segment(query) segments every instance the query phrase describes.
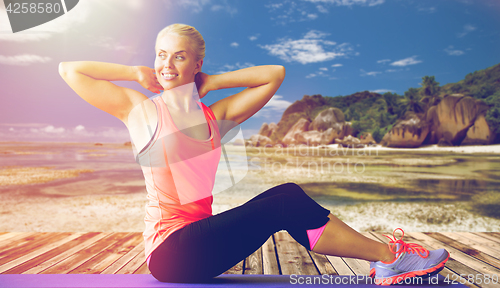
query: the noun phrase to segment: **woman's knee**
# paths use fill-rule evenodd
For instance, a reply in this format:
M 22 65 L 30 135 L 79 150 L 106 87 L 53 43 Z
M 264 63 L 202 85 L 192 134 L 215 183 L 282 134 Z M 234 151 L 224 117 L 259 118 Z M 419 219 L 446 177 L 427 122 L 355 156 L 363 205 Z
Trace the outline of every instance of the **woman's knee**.
M 303 189 L 297 184 L 293 182 L 283 183 L 282 185 L 284 192 L 291 193 L 298 193 L 302 194 L 305 193 Z

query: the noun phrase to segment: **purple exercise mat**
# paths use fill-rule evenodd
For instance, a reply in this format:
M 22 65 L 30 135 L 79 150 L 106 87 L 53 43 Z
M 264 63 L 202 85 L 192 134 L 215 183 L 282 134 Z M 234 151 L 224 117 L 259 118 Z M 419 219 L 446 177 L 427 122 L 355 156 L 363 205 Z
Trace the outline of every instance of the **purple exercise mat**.
M 92 288 L 104 287 L 108 288 L 113 287 L 122 287 L 127 288 L 136 287 L 140 288 L 157 287 L 251 287 L 259 286 L 268 287 L 296 287 L 303 283 L 308 287 L 326 287 L 325 285 L 345 286 L 349 285 L 351 287 L 361 286 L 382 287 L 372 283 L 370 278 L 363 276 L 341 276 L 319 275 L 242 275 L 226 274 L 216 277 L 212 281 L 203 283 L 163 283 L 158 281 L 152 276 L 148 274 L 2 274 L 0 277 L 0 287 L 19 288 L 33 288 L 62 287 L 75 288 L 79 287 Z M 397 285 L 396 287 L 441 287 L 450 286 L 450 284 L 445 283 L 445 279 L 442 275 L 432 276 L 431 283 L 428 279 L 418 283 Z M 467 287 L 461 284 L 456 284 L 452 287 Z

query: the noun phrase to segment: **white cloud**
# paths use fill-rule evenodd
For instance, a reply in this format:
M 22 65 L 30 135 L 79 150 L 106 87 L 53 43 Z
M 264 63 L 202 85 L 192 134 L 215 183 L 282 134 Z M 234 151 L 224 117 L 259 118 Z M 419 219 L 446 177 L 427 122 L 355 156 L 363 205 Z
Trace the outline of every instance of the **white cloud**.
M 254 64 L 247 62 L 241 64 L 238 62 L 233 65 L 227 64 L 218 69 L 220 70 L 214 73 L 215 74 L 221 74 L 226 73 L 232 71 L 255 66 Z
M 279 95 L 274 95 L 264 106 L 264 107 L 255 114 L 254 113 L 254 117 L 269 118 L 273 116 L 279 115 L 289 107 L 292 103 L 292 102 L 285 100 L 283 100 L 283 96 Z
M 273 3 L 275 4 L 266 5 L 266 7 L 273 9 L 278 9 L 282 7 L 283 5 L 283 3 Z
M 50 57 L 46 57 L 30 54 L 21 54 L 23 55 L 7 56 L 0 55 L 0 64 L 8 65 L 21 66 L 26 66 L 37 63 L 46 63 L 51 61 L 52 60 Z
M 317 14 L 307 14 L 307 17 L 312 20 L 316 19 L 318 16 Z
M 257 40 L 260 35 L 260 33 L 257 33 L 257 34 L 250 36 L 249 37 L 250 40 L 253 41 Z
M 193 13 L 198 13 L 202 11 L 204 6 L 210 3 L 210 0 L 179 0 L 175 1 L 171 0 L 167 0 L 168 3 L 176 3 L 180 6 L 186 9 L 191 9 Z
M 132 46 L 128 46 L 120 44 L 120 43 L 113 38 L 108 36 L 109 37 L 107 37 L 102 36 L 97 39 L 94 38 L 90 40 L 90 38 L 88 43 L 94 46 L 100 47 L 104 48 L 108 50 L 119 51 L 123 51 L 131 54 L 135 54 L 134 48 Z
M 87 129 L 82 125 L 77 125 L 76 127 L 67 129 L 63 127 L 58 127 L 50 124 L 42 123 L 22 123 L 12 124 L 0 124 L 0 138 L 9 141 L 43 141 L 88 142 L 106 142 L 123 143 L 131 140 L 127 128 L 104 127 Z
M 75 127 L 74 130 L 76 132 L 84 131 L 85 129 L 85 127 L 83 125 L 79 125 Z
M 48 22 L 24 31 L 13 33 L 10 24 L 6 10 L 3 1 L 0 1 L 0 41 L 20 42 L 39 41 L 45 40 L 50 38 L 55 34 L 62 33 L 70 30 L 75 26 L 86 22 L 90 14 L 90 1 L 80 1 L 67 15 L 63 15 L 55 19 Z
M 435 13 L 437 11 L 436 7 L 422 7 L 418 8 L 418 11 L 421 12 L 425 12 L 430 14 L 431 13 Z
M 470 24 L 466 24 L 465 26 L 464 24 L 464 30 L 462 32 L 458 33 L 457 32 L 457 37 L 460 38 L 464 37 L 465 36 L 471 32 L 477 29 L 478 28 Z
M 330 34 L 315 30 L 310 30 L 302 39 L 293 40 L 289 38 L 283 38 L 279 39 L 277 44 L 259 45 L 259 47 L 268 50 L 270 55 L 276 56 L 287 62 L 295 61 L 304 64 L 328 61 L 340 57 L 344 57 L 349 54 L 351 54 L 353 49 L 350 44 L 346 43 L 337 45 L 335 42 L 322 39 Z
M 42 132 L 49 133 L 61 133 L 65 132 L 65 128 L 62 127 L 56 128 L 54 126 L 50 125 L 49 126 L 45 126 L 47 127 L 41 129 Z
M 320 3 L 331 4 L 339 6 L 350 6 L 357 5 L 366 6 L 366 5 L 370 6 L 374 6 L 382 4 L 386 1 L 384 0 L 306 0 L 306 1 L 314 3 Z
M 307 78 L 312 78 L 318 76 L 316 74 L 312 73 L 309 74 L 304 77 Z
M 410 57 L 396 61 L 390 64 L 390 65 L 395 66 L 399 66 L 403 67 L 405 66 L 417 64 L 422 62 L 423 61 L 419 60 L 416 59 L 417 55 Z
M 324 38 L 326 36 L 330 35 L 330 33 L 327 33 L 316 30 L 311 30 L 305 34 L 304 38 L 307 39 L 317 39 Z
M 230 45 L 231 47 L 235 47 L 235 48 L 239 46 L 240 45 L 236 42 L 232 42 Z
M 211 8 L 212 11 L 221 11 L 221 10 L 226 12 L 232 15 L 236 14 L 238 12 L 237 8 L 235 8 L 231 6 L 225 2 L 224 5 L 213 5 Z
M 208 0 L 163 0 L 166 7 L 170 7 L 173 5 L 177 5 L 182 7 L 195 13 L 199 13 L 203 11 L 207 5 L 210 9 L 210 10 L 215 12 L 222 11 L 226 12 L 232 15 L 236 14 L 238 12 L 236 8 L 228 4 L 227 0 L 218 1 Z M 145 2 L 144 0 L 140 2 Z M 138 1 L 140 0 L 135 0 Z
M 378 63 L 387 64 L 385 63 L 392 61 L 389 59 L 385 59 L 381 60 L 378 60 L 377 63 Z
M 392 92 L 395 90 L 385 89 L 378 89 L 376 90 L 371 90 L 370 92 L 376 93 L 383 94 L 387 92 Z
M 331 67 L 341 67 L 344 65 L 342 64 L 339 63 L 331 65 Z
M 365 70 L 361 69 L 360 68 L 361 74 L 362 72 L 361 76 L 375 76 L 382 73 L 383 72 L 376 71 L 366 72 Z
M 465 54 L 465 52 L 461 50 L 456 50 L 455 51 L 454 46 L 450 45 L 450 46 L 444 49 L 444 50 L 448 55 L 453 56 L 459 56 Z
M 328 71 L 328 68 L 324 67 L 320 67 L 319 70 L 326 71 Z
M 325 7 L 321 5 L 317 5 L 316 7 L 320 13 L 328 13 L 328 11 Z
M 282 111 L 287 110 L 285 109 L 293 103 L 291 102 L 286 100 L 282 100 L 283 98 L 283 96 L 279 95 L 274 95 L 265 105 L 263 108 L 267 108 L 276 111 Z

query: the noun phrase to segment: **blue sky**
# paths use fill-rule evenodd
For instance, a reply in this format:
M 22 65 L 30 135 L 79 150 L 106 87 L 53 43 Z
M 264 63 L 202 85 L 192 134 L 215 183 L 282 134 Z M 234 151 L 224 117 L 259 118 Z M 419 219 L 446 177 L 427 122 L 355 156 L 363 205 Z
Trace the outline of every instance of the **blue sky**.
M 402 94 L 410 87 L 418 87 L 423 75 L 434 75 L 441 84 L 459 81 L 468 73 L 500 63 L 500 1 L 492 0 L 477 1 L 461 0 L 301 0 L 287 1 L 162 0 L 82 0 L 73 10 L 55 20 L 23 32 L 12 34 L 4 8 L 0 5 L 0 78 L 2 106 L 0 110 L 0 140 L 116 141 L 120 142 L 128 139 L 124 125 L 118 120 L 84 102 L 62 81 L 57 72 L 57 64 L 62 61 L 85 60 L 103 61 L 123 64 L 152 66 L 154 61 L 154 41 L 159 30 L 172 23 L 184 23 L 196 27 L 204 37 L 207 46 L 203 69 L 207 74 L 216 74 L 256 65 L 276 64 L 285 66 L 287 74 L 283 84 L 271 101 L 260 111 L 242 125 L 245 137 L 255 134 L 263 122 L 278 122 L 285 108 L 305 95 L 321 94 L 325 96 L 347 95 L 366 90 L 382 93 L 390 91 Z M 208 105 L 243 89 L 227 89 L 209 93 L 203 100 Z M 124 82 L 120 85 L 135 88 L 149 96 L 154 96 L 136 84 Z

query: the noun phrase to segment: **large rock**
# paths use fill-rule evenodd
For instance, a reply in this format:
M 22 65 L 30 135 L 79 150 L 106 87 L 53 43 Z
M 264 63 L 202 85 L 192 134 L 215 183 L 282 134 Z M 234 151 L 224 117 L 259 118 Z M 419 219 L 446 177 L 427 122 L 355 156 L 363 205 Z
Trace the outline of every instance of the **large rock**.
M 337 108 L 332 107 L 325 110 L 318 114 L 311 124 L 310 123 L 309 130 L 324 131 L 332 127 L 341 128 L 341 126 L 345 121 L 344 115 L 342 111 Z
M 350 135 L 349 135 L 341 139 L 337 138 L 335 139 L 335 143 L 342 147 L 351 148 L 364 148 L 365 146 L 365 144 L 361 142 L 361 140 L 357 138 Z
M 259 134 L 255 134 L 250 137 L 250 145 L 254 147 L 271 147 L 273 146 L 273 142 L 272 141 L 269 137 L 263 136 Z
M 309 125 L 306 131 L 294 134 L 295 144 L 303 144 L 316 146 L 317 145 L 327 145 L 333 143 L 335 138 L 342 138 L 348 135 L 352 132 L 351 130 L 350 123 L 345 122 L 344 115 L 340 109 L 332 107 L 324 110 L 316 116 L 316 117 Z
M 269 124 L 265 123 L 263 123 L 258 133 L 258 134 L 271 138 L 272 134 L 276 131 L 278 127 L 276 123 L 273 122 Z
M 295 137 L 298 144 L 315 145 L 313 146 L 320 145 L 328 145 L 334 143 L 335 138 L 342 138 L 351 134 L 352 130 L 349 122 L 342 123 L 338 123 L 324 131 L 321 132 L 316 130 L 312 130 L 304 132 L 298 133 Z
M 307 131 L 310 123 L 310 121 L 304 118 L 300 118 L 290 129 L 282 140 L 282 143 L 287 146 L 293 144 L 298 144 L 297 142 L 296 135 L 303 132 Z
M 376 143 L 376 142 L 373 137 L 371 133 L 366 133 L 360 136 L 360 143 L 370 145 L 375 145 Z
M 460 145 L 479 145 L 490 144 L 492 140 L 492 133 L 485 119 L 484 115 L 479 115 L 474 123 L 468 130 L 465 138 Z
M 429 132 L 429 126 L 426 122 L 421 120 L 422 115 L 410 112 L 405 115 L 405 117 L 403 120 L 399 120 L 387 134 L 382 138 L 381 144 L 388 147 L 407 148 L 413 148 L 420 147 L 423 142 L 426 138 Z
M 459 94 L 455 94 L 445 96 L 438 105 L 432 107 L 428 110 L 426 119 L 430 126 L 431 133 L 426 141 L 429 144 L 434 144 L 439 142 L 443 139 L 453 145 L 466 145 L 489 144 L 492 138 L 492 133 L 484 117 L 485 114 L 489 107 L 483 101 Z

